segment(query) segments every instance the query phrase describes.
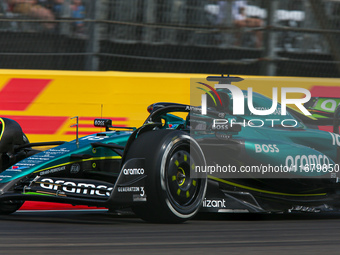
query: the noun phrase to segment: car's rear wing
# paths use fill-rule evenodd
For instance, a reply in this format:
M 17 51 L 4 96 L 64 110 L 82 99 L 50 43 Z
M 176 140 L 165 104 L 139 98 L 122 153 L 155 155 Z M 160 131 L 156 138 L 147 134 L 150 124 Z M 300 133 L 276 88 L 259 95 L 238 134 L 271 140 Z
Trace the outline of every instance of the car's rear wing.
M 326 115 L 328 116 L 327 118 L 325 114 L 322 118 L 320 117 L 315 117 L 314 113 L 311 117 L 310 117 L 292 109 L 288 110 L 290 114 L 299 119 L 305 124 L 307 125 L 322 126 L 333 126 L 333 132 L 335 133 L 339 133 L 340 115 L 340 105 L 335 108 L 334 112 L 330 112 Z M 311 110 L 307 108 L 309 111 Z

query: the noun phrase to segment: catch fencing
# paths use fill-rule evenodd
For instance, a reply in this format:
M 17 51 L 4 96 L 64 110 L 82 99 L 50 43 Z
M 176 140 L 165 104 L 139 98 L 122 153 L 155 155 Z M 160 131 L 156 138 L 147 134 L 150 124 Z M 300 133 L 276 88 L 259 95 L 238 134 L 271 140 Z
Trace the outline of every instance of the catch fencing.
M 10 5 L 10 1 L 0 0 L 0 68 L 15 69 L 93 70 L 105 70 L 198 73 L 221 73 L 291 76 L 340 77 L 340 54 L 338 46 L 340 42 L 340 0 L 250 0 L 246 1 L 232 0 L 217 1 L 211 0 L 75 0 L 38 0 L 39 5 L 22 7 Z

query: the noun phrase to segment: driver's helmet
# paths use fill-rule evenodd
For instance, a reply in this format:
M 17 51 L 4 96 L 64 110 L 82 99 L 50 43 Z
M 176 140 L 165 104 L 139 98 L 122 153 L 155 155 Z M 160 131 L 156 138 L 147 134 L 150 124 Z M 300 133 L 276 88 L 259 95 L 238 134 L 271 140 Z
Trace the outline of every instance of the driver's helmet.
M 229 94 L 223 91 L 216 91 L 219 96 L 221 100 L 221 102 L 220 101 L 216 94 L 211 91 L 210 90 L 210 95 L 207 95 L 207 107 L 222 112 L 229 113 L 230 108 L 229 110 L 230 99 Z M 212 95 L 214 98 L 214 99 L 211 97 Z M 220 103 L 222 102 L 222 104 Z
M 15 156 L 20 154 L 21 159 L 23 159 L 25 154 L 17 153 L 16 149 L 18 149 L 20 145 L 23 145 L 29 142 L 26 136 L 23 132 L 19 124 L 15 121 L 10 119 L 4 118 L 0 118 L 0 171 L 5 169 L 14 164 L 19 157 Z
M 25 144 L 29 142 L 26 136 L 23 132 L 21 127 L 16 121 L 9 119 L 5 118 L 1 118 L 0 121 L 0 153 L 14 153 L 15 147 L 21 145 Z

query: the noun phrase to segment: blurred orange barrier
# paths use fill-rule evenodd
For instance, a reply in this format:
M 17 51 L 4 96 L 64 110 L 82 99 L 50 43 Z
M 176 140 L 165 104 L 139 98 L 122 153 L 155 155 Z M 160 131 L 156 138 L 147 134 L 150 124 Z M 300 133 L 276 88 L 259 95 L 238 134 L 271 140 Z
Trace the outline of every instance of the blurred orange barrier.
M 93 126 L 93 118 L 112 118 L 115 126 L 140 126 L 149 114 L 146 110 L 147 106 L 156 102 L 173 102 L 199 105 L 200 102 L 190 101 L 190 78 L 204 78 L 208 75 L 201 74 L 138 73 L 128 72 L 110 72 L 57 71 L 11 70 L 0 70 L 0 116 L 14 119 L 20 123 L 31 142 L 54 140 L 63 140 L 67 141 L 75 139 L 75 128 L 69 127 L 76 122 L 70 118 L 74 116 L 79 116 L 79 135 L 85 135 L 102 131 Z M 242 76 L 246 80 L 234 84 L 244 90 L 251 86 L 254 91 L 271 97 L 272 87 L 300 87 L 309 89 L 314 97 L 321 93 L 331 93 L 340 84 L 339 79 L 311 78 L 295 78 Z M 292 93 L 292 97 L 300 96 Z M 215 83 L 208 82 L 211 86 Z
M 92 125 L 94 118 L 112 118 L 115 126 L 140 126 L 148 115 L 147 106 L 158 101 L 170 102 L 189 103 L 189 81 L 192 75 L 116 72 L 90 72 L 56 71 L 5 70 L 0 70 L 0 116 L 11 118 L 20 123 L 31 142 L 54 140 L 73 140 L 75 136 L 75 128 L 69 127 L 76 122 L 70 118 L 74 116 L 79 116 L 79 135 L 85 135 L 102 131 Z M 196 77 L 206 77 L 203 75 L 196 75 Z

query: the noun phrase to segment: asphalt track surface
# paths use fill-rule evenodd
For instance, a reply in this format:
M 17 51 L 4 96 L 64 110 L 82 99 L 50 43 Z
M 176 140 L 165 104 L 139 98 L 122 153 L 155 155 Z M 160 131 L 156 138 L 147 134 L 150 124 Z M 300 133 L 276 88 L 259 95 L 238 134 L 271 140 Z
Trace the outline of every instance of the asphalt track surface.
M 0 254 L 198 254 L 310 254 L 340 254 L 340 213 L 272 215 L 261 216 L 255 215 L 231 215 L 219 217 L 208 215 L 204 215 L 187 223 L 175 225 L 159 224 L 148 224 L 133 216 L 119 216 L 103 211 L 62 211 L 58 212 L 20 212 L 7 216 L 0 216 Z

